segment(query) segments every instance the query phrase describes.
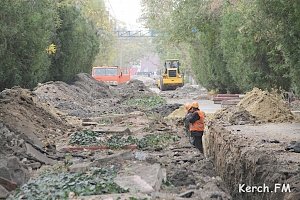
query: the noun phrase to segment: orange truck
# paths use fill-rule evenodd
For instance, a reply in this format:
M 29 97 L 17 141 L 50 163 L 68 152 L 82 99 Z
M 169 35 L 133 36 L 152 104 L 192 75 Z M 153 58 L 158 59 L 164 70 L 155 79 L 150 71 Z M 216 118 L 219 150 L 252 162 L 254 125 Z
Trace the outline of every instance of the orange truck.
M 129 69 L 125 67 L 113 66 L 99 66 L 97 67 L 93 67 L 92 72 L 92 77 L 98 81 L 102 81 L 110 85 L 117 85 L 119 84 L 128 82 L 130 80 L 130 76 Z

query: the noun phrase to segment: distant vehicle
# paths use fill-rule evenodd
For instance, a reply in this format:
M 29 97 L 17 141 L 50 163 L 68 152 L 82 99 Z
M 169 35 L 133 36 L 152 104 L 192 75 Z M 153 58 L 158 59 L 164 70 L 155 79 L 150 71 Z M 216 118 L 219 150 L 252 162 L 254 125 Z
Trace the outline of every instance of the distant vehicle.
M 154 72 L 138 72 L 136 73 L 137 75 L 148 76 L 149 77 L 154 75 Z
M 129 68 L 125 67 L 115 66 L 99 66 L 97 67 L 93 67 L 92 72 L 92 77 L 97 80 L 100 81 L 102 81 L 110 85 L 117 85 L 128 82 L 130 79 L 130 77 Z
M 157 81 L 157 85 L 160 89 L 162 91 L 170 89 L 175 89 L 184 85 L 184 81 L 183 74 L 181 74 L 180 69 L 180 63 L 178 59 L 168 59 L 165 61 L 164 68 L 160 74 L 161 74 L 158 80 Z

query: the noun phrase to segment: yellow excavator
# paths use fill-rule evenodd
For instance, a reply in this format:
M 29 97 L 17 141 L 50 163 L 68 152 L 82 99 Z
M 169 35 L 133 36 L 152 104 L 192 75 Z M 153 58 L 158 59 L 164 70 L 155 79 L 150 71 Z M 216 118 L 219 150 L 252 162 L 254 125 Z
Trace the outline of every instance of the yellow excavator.
M 164 64 L 164 68 L 161 72 L 161 74 L 158 80 L 157 81 L 157 85 L 160 89 L 161 91 L 175 89 L 184 85 L 184 81 L 183 74 L 181 74 L 180 69 L 180 63 L 178 59 L 167 59 Z

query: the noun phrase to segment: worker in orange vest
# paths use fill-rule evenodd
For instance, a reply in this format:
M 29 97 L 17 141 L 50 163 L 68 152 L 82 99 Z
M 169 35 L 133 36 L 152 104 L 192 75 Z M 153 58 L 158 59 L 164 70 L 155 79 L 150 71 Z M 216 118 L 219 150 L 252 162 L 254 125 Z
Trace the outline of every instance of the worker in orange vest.
M 193 102 L 191 105 L 191 110 L 188 112 L 191 112 L 191 114 L 188 114 L 185 119 L 185 123 L 189 123 L 189 130 L 194 140 L 193 145 L 200 150 L 201 153 L 203 153 L 203 149 L 202 138 L 204 131 L 204 127 L 205 127 L 204 123 L 205 117 L 204 112 L 200 111 L 198 102 Z
M 192 116 L 192 105 L 191 103 L 187 103 L 186 105 L 185 103 L 185 108 L 186 114 L 183 121 L 184 121 L 184 132 L 185 134 L 188 138 L 189 142 L 193 145 L 194 145 L 194 142 L 192 137 L 191 136 L 190 129 L 189 131 L 190 124 L 186 119 L 190 117 L 191 114 Z

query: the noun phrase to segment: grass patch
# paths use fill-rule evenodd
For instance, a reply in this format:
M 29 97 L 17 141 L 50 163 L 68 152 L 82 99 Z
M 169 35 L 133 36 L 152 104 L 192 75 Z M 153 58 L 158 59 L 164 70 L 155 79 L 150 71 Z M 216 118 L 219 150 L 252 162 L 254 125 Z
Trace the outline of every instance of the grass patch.
M 159 106 L 166 103 L 165 99 L 164 99 L 159 96 L 152 96 L 148 97 L 138 98 L 133 99 L 129 99 L 124 102 L 125 105 L 131 106 L 135 106 L 139 108 L 140 109 L 146 110 L 147 109 L 151 109 Z

